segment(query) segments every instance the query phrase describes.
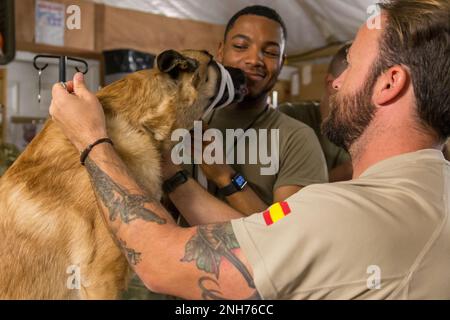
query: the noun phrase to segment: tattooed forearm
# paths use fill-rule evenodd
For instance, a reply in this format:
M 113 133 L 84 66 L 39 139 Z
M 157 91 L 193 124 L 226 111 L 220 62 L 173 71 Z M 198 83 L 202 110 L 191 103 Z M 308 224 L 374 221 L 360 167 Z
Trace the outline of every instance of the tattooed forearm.
M 118 239 L 120 246 L 125 253 L 128 261 L 132 266 L 136 266 L 141 260 L 141 253 L 136 251 L 132 248 L 127 247 L 127 246 L 126 242 L 121 239 Z
M 128 223 L 136 219 L 142 219 L 146 221 L 156 222 L 158 224 L 165 224 L 166 220 L 144 206 L 146 205 L 144 204 L 152 202 L 151 198 L 147 196 L 138 194 L 132 194 L 121 186 L 116 183 L 92 161 L 88 158 L 86 162 L 86 167 L 91 177 L 95 189 L 101 200 L 108 210 L 110 221 L 115 221 L 118 216 L 120 216 L 121 222 Z
M 205 276 L 206 277 L 201 277 L 198 282 L 198 284 L 201 290 L 202 294 L 202 298 L 206 300 L 226 300 L 228 299 L 222 296 L 221 297 L 221 292 L 217 290 L 210 288 L 206 287 L 207 282 L 214 283 L 212 284 L 219 288 L 219 283 L 211 277 Z M 262 299 L 256 289 L 253 294 L 250 296 L 245 298 L 244 300 L 260 300 Z M 250 287 L 253 288 L 255 287 Z
M 195 260 L 198 269 L 215 275 L 216 279 L 219 279 L 220 264 L 222 257 L 230 261 L 240 272 L 247 282 L 250 288 L 255 289 L 254 281 L 250 273 L 246 267 L 232 251 L 232 250 L 240 247 L 232 229 L 231 223 L 224 223 L 224 224 L 201 226 L 197 227 L 197 234 L 192 237 L 185 246 L 185 256 L 180 260 L 183 262 L 190 262 Z M 205 283 L 209 281 L 218 286 L 218 282 L 210 277 L 206 276 L 199 279 L 199 286 L 202 291 L 202 297 L 205 299 L 226 299 L 220 296 L 220 291 L 206 288 Z M 256 290 L 254 295 L 248 299 L 255 299 L 260 298 Z

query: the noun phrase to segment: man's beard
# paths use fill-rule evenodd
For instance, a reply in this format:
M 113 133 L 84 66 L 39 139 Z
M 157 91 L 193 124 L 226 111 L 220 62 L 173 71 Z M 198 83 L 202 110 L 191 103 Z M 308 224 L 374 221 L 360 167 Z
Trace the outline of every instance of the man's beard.
M 369 77 L 365 83 L 364 87 L 352 95 L 345 95 L 339 96 L 339 92 L 332 95 L 329 100 L 329 107 L 330 111 L 328 117 L 323 122 L 321 128 L 324 135 L 332 142 L 336 145 L 343 148 L 348 151 L 352 145 L 364 132 L 371 122 L 376 112 L 376 108 L 372 101 L 373 91 L 375 83 L 380 73 L 378 65 L 375 65 Z
M 265 90 L 258 93 L 254 94 L 252 94 L 250 93 L 246 95 L 241 103 L 243 104 L 252 103 L 260 100 L 267 97 L 270 91 Z
M 266 86 L 260 89 L 256 92 L 251 92 L 254 90 L 249 90 L 248 94 L 244 97 L 244 100 L 240 103 L 244 104 L 249 103 L 253 103 L 262 99 L 267 99 L 267 98 L 272 90 L 275 86 L 276 84 L 276 80 L 270 83 L 266 84 Z

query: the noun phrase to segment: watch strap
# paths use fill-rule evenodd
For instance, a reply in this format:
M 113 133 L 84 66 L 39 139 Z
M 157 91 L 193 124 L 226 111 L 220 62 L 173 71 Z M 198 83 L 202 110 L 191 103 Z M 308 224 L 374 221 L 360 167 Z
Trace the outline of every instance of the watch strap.
M 243 176 L 239 173 L 236 173 L 232 178 L 230 184 L 226 186 L 219 189 L 219 192 L 224 196 L 229 196 L 239 191 L 240 191 L 246 186 L 247 182 Z M 235 180 L 239 178 L 240 178 L 244 180 L 244 182 L 240 187 L 236 181 Z
M 170 193 L 174 191 L 177 187 L 183 184 L 188 180 L 189 176 L 189 172 L 186 170 L 180 170 L 174 175 L 170 178 L 164 181 L 162 187 L 162 188 L 165 193 Z
M 230 184 L 224 187 L 219 189 L 219 192 L 224 196 L 230 196 L 240 190 L 231 182 Z

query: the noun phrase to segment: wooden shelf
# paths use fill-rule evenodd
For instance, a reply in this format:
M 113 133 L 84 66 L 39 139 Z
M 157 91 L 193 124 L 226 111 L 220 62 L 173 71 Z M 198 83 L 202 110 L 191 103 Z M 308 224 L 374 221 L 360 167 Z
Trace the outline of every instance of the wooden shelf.
M 72 56 L 84 58 L 88 59 L 101 60 L 102 56 L 101 52 L 96 52 L 88 50 L 84 50 L 73 48 L 52 46 L 48 45 L 44 45 L 32 43 L 17 41 L 16 46 L 17 51 L 27 51 L 37 53 L 44 53 L 60 55 Z
M 38 123 L 42 123 L 44 122 L 49 118 L 45 117 L 36 117 L 18 116 L 12 116 L 11 119 L 11 123 L 18 124 L 26 124 L 35 122 Z

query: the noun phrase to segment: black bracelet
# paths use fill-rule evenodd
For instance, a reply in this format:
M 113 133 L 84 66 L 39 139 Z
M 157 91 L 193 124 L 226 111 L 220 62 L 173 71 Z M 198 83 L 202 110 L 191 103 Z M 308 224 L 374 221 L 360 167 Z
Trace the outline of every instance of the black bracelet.
M 164 193 L 168 194 L 172 192 L 179 186 L 183 184 L 188 181 L 189 177 L 189 172 L 186 170 L 182 170 L 180 171 L 179 171 L 174 175 L 170 178 L 164 181 L 162 185 L 162 190 L 163 188 Z
M 101 138 L 96 141 L 88 146 L 85 150 L 81 153 L 80 158 L 81 165 L 85 166 L 85 162 L 87 157 L 93 148 L 94 147 L 99 144 L 104 143 L 109 143 L 112 145 L 114 145 L 111 139 L 109 138 Z

